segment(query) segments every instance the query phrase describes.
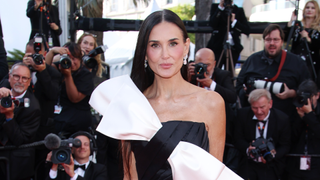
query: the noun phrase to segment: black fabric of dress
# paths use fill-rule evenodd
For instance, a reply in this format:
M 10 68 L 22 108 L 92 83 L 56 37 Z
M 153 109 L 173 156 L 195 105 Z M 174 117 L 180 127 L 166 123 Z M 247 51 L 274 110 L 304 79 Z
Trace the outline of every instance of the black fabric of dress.
M 162 123 L 163 126 L 149 142 L 145 141 L 131 141 L 131 147 L 133 151 L 135 156 L 137 173 L 140 180 L 172 180 L 172 173 L 170 165 L 167 160 L 176 146 L 177 146 L 180 141 L 188 142 L 198 146 L 207 151 L 209 151 L 209 141 L 208 134 L 205 127 L 204 123 L 193 122 L 187 121 L 170 121 Z

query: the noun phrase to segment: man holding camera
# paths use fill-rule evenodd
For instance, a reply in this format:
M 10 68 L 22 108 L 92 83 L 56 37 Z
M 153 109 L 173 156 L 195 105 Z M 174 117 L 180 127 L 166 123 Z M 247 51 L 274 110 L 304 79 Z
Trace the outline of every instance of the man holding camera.
M 238 76 L 237 81 L 236 89 L 239 96 L 242 101 L 242 106 L 247 106 L 246 102 L 248 91 L 247 93 L 244 91 L 249 89 L 247 83 L 250 78 L 256 78 L 254 79 L 264 80 L 266 83 L 271 82 L 278 82 L 283 83 L 283 88 L 282 92 L 278 93 L 272 93 L 272 98 L 274 102 L 274 107 L 282 111 L 291 117 L 292 117 L 295 112 L 295 108 L 292 102 L 293 99 L 296 95 L 296 90 L 300 83 L 306 79 L 308 79 L 310 76 L 309 72 L 305 64 L 301 58 L 289 52 L 282 50 L 283 43 L 284 39 L 284 34 L 280 26 L 276 24 L 271 24 L 263 31 L 264 46 L 264 50 L 258 52 L 253 54 L 247 59 L 243 65 L 241 70 Z M 267 87 L 261 86 L 265 88 Z
M 320 113 L 319 98 L 319 94 L 317 86 L 312 80 L 309 79 L 301 83 L 297 91 L 297 98 L 294 104 L 297 106 L 297 111 L 299 115 L 293 123 L 292 128 L 292 145 L 291 154 L 299 154 L 302 156 L 289 156 L 287 164 L 288 179 L 293 180 L 314 180 L 319 179 L 320 175 L 319 169 L 320 167 L 320 158 L 313 155 L 320 155 Z
M 14 64 L 9 72 L 9 83 L 12 88 L 11 90 L 5 87 L 0 88 L 0 96 L 1 100 L 0 113 L 0 147 L 4 148 L 0 152 L 0 157 L 4 157 L 8 158 L 10 165 L 10 179 L 17 180 L 30 178 L 34 172 L 34 164 L 35 152 L 33 148 L 15 149 L 6 149 L 6 146 L 18 146 L 34 142 L 37 130 L 40 124 L 40 119 L 41 113 L 38 101 L 32 92 L 28 90 L 31 80 L 31 75 L 29 67 L 22 63 Z M 5 163 L 0 163 L 0 177 L 7 177 Z M 21 102 L 23 101 L 26 103 L 28 102 L 29 107 L 24 107 Z M 13 102 L 9 100 L 5 102 L 2 101 L 9 96 L 13 101 Z M 7 105 L 9 107 L 3 107 Z
M 208 43 L 207 47 L 213 50 L 215 54 L 215 59 L 218 61 L 225 46 L 227 42 L 230 46 L 230 49 L 232 53 L 233 65 L 235 65 L 243 48 L 240 39 L 241 33 L 246 34 L 248 37 L 250 32 L 250 27 L 247 21 L 243 8 L 240 8 L 233 3 L 233 0 L 220 0 L 220 4 L 212 4 L 210 14 L 210 22 L 209 20 L 210 25 L 213 29 L 212 35 Z M 221 68 L 223 64 L 226 64 L 226 57 L 224 53 L 218 68 Z M 230 18 L 230 24 L 227 23 L 228 15 Z M 227 26 L 229 26 L 229 31 L 227 34 Z M 230 61 L 229 70 L 231 66 Z M 224 52 L 226 54 L 226 48 Z M 228 37 L 228 42 L 226 41 Z
M 290 151 L 290 124 L 288 116 L 284 113 L 276 109 L 272 108 L 273 103 L 272 101 L 270 92 L 264 89 L 255 89 L 249 95 L 249 101 L 252 106 L 243 108 L 238 111 L 237 121 L 235 123 L 235 146 L 240 152 L 242 156 L 240 161 L 238 173 L 242 178 L 251 180 L 255 179 L 264 180 L 277 180 L 282 176 L 285 166 L 285 155 Z
M 92 153 L 96 147 L 93 137 L 86 132 L 80 131 L 70 136 L 81 141 L 81 146 L 77 148 L 72 146 L 72 156 L 70 156 L 71 159 L 69 164 L 62 163 L 62 168 L 63 166 L 64 171 L 58 169 L 58 164 L 52 164 L 47 180 L 55 179 L 58 180 L 107 180 L 107 170 L 106 166 L 98 163 L 94 163 L 89 160 L 89 157 Z M 47 162 L 51 162 L 52 152 L 50 152 L 47 157 Z M 52 163 L 48 163 L 49 165 Z

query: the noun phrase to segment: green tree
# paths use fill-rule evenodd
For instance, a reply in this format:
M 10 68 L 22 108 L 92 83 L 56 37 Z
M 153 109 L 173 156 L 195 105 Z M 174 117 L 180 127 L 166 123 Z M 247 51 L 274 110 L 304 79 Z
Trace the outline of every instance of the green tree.
M 7 52 L 11 55 L 9 56 L 7 56 L 7 60 L 21 60 L 21 62 L 23 58 L 25 53 L 17 49 L 12 50 L 14 51 L 9 51 Z
M 170 10 L 177 14 L 182 20 L 192 20 L 192 18 L 195 14 L 195 7 L 189 4 L 184 4 L 182 5 L 179 4 L 179 5 L 168 9 Z M 195 43 L 195 34 L 193 33 L 188 33 L 189 38 L 192 43 Z

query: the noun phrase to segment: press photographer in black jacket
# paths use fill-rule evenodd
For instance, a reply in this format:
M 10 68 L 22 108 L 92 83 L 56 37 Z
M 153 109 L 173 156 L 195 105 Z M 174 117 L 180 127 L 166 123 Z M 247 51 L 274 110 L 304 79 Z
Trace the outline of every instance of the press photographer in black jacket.
M 316 154 L 320 155 L 320 117 L 319 94 L 318 89 L 316 84 L 311 80 L 306 80 L 301 83 L 297 91 L 297 99 L 295 105 L 299 107 L 297 107 L 297 111 L 300 117 L 297 117 L 293 123 L 292 128 L 292 144 L 291 153 L 296 154 L 304 154 L 304 156 L 296 157 L 289 156 L 287 166 L 288 176 L 290 180 L 296 180 L 305 179 L 312 180 L 319 179 L 320 175 L 319 169 L 320 169 L 320 157 L 313 157 L 312 155 Z

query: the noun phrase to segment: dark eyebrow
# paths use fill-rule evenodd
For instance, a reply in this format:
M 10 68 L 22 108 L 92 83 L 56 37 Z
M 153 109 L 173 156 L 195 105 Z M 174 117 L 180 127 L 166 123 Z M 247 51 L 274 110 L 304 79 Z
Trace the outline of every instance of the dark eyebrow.
M 169 41 L 179 40 L 177 39 L 179 38 L 171 38 L 173 39 L 169 39 Z M 152 42 L 160 42 L 157 40 L 150 40 L 149 43 Z

